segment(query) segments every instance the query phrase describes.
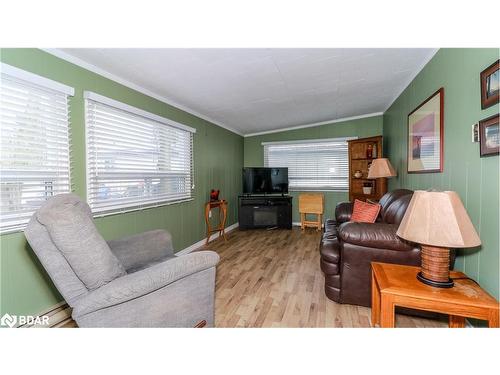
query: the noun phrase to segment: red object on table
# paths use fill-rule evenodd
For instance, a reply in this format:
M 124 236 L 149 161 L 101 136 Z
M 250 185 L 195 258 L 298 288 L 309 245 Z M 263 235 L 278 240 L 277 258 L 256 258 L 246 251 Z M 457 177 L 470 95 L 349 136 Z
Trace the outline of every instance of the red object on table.
M 210 193 L 210 199 L 211 201 L 215 201 L 219 200 L 219 192 L 221 191 L 213 189 L 212 189 Z

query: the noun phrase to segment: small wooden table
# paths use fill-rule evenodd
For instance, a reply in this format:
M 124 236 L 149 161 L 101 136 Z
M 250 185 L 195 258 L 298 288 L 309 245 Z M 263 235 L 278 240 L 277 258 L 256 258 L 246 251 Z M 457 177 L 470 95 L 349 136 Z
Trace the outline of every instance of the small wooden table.
M 455 286 L 449 289 L 432 287 L 422 283 L 416 279 L 416 275 L 420 271 L 420 267 L 372 262 L 372 310 L 371 314 L 372 326 L 379 325 L 383 327 L 395 327 L 395 307 L 397 306 L 434 312 L 449 314 L 449 328 L 464 328 L 466 317 L 487 320 L 490 327 L 499 327 L 499 302 L 486 292 L 478 285 L 461 272 L 451 271 L 449 276 L 454 279 Z
M 305 230 L 306 226 L 312 227 L 316 227 L 317 231 L 321 231 L 322 225 L 322 218 L 324 210 L 324 195 L 319 193 L 309 193 L 305 194 L 299 194 L 299 211 L 301 218 L 301 229 Z M 310 221 L 305 219 L 308 214 L 316 215 L 317 219 L 316 221 Z
M 219 236 L 222 236 L 226 241 L 225 230 L 225 225 L 227 217 L 227 200 L 219 200 L 217 201 L 211 201 L 206 203 L 205 208 L 205 218 L 207 229 L 207 233 L 206 244 L 208 244 L 210 239 L 211 234 L 215 232 L 219 232 Z M 210 220 L 210 211 L 214 208 L 219 208 L 219 221 L 218 225 L 214 228 L 211 227 Z

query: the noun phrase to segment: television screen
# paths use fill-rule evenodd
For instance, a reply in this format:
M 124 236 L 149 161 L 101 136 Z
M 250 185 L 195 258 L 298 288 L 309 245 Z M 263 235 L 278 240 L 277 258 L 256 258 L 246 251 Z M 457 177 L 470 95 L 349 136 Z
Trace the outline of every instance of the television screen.
M 263 167 L 259 168 L 243 168 L 243 194 L 281 194 L 288 193 L 288 168 L 266 168 Z

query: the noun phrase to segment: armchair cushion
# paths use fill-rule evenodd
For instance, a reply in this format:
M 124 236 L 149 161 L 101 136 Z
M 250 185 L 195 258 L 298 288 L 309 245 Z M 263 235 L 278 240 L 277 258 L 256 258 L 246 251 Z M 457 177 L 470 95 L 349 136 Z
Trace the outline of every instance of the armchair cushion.
M 85 314 L 108 307 L 129 301 L 147 294 L 164 287 L 180 279 L 215 266 L 219 262 L 219 257 L 217 253 L 210 251 L 200 251 L 185 255 L 181 257 L 175 257 L 166 261 L 136 272 L 127 274 L 84 296 L 77 301 L 73 309 L 73 316 L 76 318 Z
M 77 276 L 89 290 L 94 290 L 125 274 L 125 270 L 97 230 L 85 209 L 85 204 L 75 195 L 61 195 L 53 198 L 37 211 L 37 220 L 46 227 L 53 242 L 65 258 Z
M 110 241 L 107 242 L 111 250 L 127 271 L 128 273 L 133 272 L 151 265 L 165 260 L 170 257 L 174 256 L 173 251 L 172 239 L 170 233 L 165 230 L 158 229 Z
M 339 237 L 345 242 L 361 246 L 382 249 L 386 249 L 402 251 L 410 251 L 414 249 L 414 245 L 399 238 L 396 234 L 398 226 L 397 224 L 374 223 L 365 223 L 349 222 L 342 224 L 339 228 Z

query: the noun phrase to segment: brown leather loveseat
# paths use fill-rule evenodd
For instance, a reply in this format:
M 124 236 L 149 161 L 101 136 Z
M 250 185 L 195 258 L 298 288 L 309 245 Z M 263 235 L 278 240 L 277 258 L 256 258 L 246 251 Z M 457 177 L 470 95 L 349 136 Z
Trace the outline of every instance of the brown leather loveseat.
M 321 268 L 325 275 L 325 292 L 328 298 L 336 302 L 366 306 L 371 306 L 371 272 L 370 263 L 374 261 L 419 266 L 420 262 L 420 249 L 418 245 L 407 242 L 397 237 L 396 232 L 412 197 L 414 191 L 403 189 L 398 189 L 384 195 L 380 201 L 381 209 L 376 223 L 365 223 L 349 222 L 352 212 L 353 204 L 349 202 L 339 203 L 335 211 L 335 220 L 327 220 L 325 224 L 325 230 L 320 244 Z

